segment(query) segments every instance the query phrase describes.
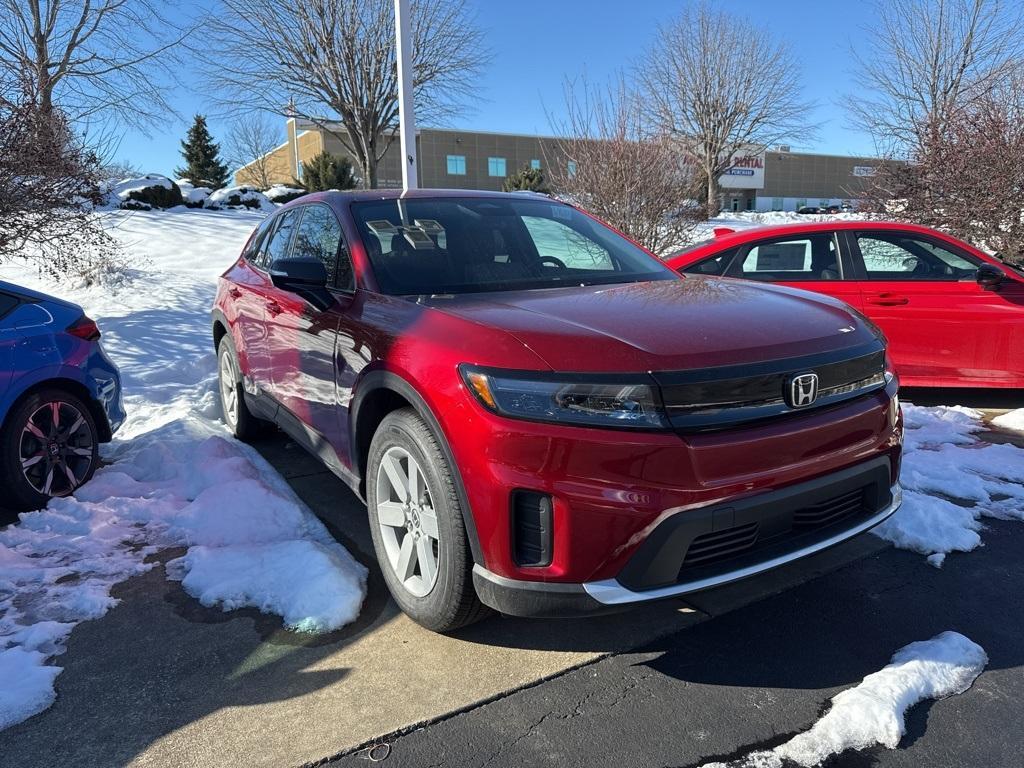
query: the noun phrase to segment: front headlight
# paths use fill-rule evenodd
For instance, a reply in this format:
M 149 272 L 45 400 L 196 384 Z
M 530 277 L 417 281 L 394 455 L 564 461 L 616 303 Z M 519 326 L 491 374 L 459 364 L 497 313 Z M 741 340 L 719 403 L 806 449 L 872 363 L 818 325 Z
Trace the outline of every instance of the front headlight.
M 505 416 L 530 420 L 615 428 L 666 428 L 668 424 L 654 385 L 625 378 L 621 381 L 591 379 L 581 376 L 577 381 L 570 375 L 498 371 L 463 365 L 459 368 L 469 389 L 481 403 L 491 411 Z

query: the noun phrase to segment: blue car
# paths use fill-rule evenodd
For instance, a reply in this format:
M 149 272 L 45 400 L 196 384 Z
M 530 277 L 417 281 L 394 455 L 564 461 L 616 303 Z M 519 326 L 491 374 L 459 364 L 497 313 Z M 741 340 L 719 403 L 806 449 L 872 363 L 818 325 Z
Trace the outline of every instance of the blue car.
M 77 305 L 0 281 L 0 490 L 0 506 L 20 511 L 43 508 L 52 497 L 66 496 L 88 480 L 99 464 L 98 445 L 109 440 L 125 419 L 119 371 L 101 347 L 99 327 Z

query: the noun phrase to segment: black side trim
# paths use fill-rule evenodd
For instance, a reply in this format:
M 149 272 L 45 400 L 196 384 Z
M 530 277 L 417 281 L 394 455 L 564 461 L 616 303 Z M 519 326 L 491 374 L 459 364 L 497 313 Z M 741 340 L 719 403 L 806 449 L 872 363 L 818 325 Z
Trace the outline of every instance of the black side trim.
M 669 517 L 651 532 L 616 577 L 629 590 L 640 591 L 668 586 L 683 580 L 698 580 L 767 560 L 789 551 L 793 551 L 828 538 L 840 529 L 851 528 L 892 503 L 889 456 L 881 456 L 867 462 L 802 483 L 698 510 L 678 513 Z M 863 506 L 831 524 L 826 519 L 820 527 L 810 528 L 799 523 L 816 512 L 815 506 L 863 489 Z M 691 565 L 687 563 L 688 552 L 695 541 L 700 542 L 699 555 Z M 739 541 L 748 535 L 752 523 L 757 542 Z M 713 554 L 730 555 L 734 546 L 735 556 L 718 558 L 702 557 Z M 721 544 L 722 549 L 715 553 L 709 547 Z
M 359 421 L 359 411 L 367 395 L 378 389 L 384 389 L 393 391 L 405 398 L 432 429 L 452 471 L 456 491 L 458 495 L 471 550 L 475 563 L 484 563 L 483 551 L 481 547 L 473 513 L 470 507 L 459 467 L 456 463 L 446 436 L 439 422 L 416 389 L 400 376 L 389 371 L 377 370 L 367 374 L 358 381 L 354 389 L 355 395 L 350 406 L 350 446 L 359 446 L 361 437 L 357 432 Z M 365 467 L 361 465 L 361 458 L 359 465 L 354 468 L 360 477 L 365 475 Z
M 478 565 L 473 570 L 474 587 L 481 601 L 498 612 L 512 616 L 542 618 L 566 618 L 619 612 L 631 608 L 629 604 L 619 606 L 602 604 L 587 593 L 581 584 L 574 584 L 547 582 L 531 582 L 507 579 L 485 570 Z
M 302 447 L 317 458 L 359 496 L 359 477 L 340 462 L 334 449 L 324 436 L 304 423 L 288 409 L 275 400 L 276 412 L 274 420 L 280 428 Z M 265 394 L 255 399 L 272 400 L 269 395 Z M 250 402 L 251 395 L 246 394 L 246 403 Z

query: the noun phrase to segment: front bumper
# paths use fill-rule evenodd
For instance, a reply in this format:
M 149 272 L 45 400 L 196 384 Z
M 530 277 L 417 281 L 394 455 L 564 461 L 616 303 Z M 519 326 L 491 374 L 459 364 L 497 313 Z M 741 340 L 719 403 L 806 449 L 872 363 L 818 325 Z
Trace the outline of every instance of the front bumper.
M 725 558 L 716 565 L 685 569 L 677 569 L 694 537 L 694 518 L 692 509 L 667 518 L 651 532 L 644 547 L 639 548 L 616 578 L 577 583 L 524 581 L 502 577 L 476 564 L 473 571 L 474 584 L 481 601 L 500 612 L 518 616 L 549 617 L 574 616 L 615 611 L 637 603 L 681 596 L 747 578 L 835 546 L 874 527 L 892 515 L 901 505 L 902 493 L 898 483 L 879 492 L 874 508 L 802 535 L 778 536 L 766 545 L 736 557 Z M 739 503 L 715 505 L 699 511 L 696 524 L 714 526 L 725 514 L 731 522 L 763 516 L 771 526 L 785 526 L 796 510 L 806 509 L 832 493 L 845 491 L 863 479 L 888 471 L 888 460 L 877 460 L 795 486 L 754 496 Z M 670 583 L 644 588 L 638 585 L 660 578 L 674 567 L 679 577 Z

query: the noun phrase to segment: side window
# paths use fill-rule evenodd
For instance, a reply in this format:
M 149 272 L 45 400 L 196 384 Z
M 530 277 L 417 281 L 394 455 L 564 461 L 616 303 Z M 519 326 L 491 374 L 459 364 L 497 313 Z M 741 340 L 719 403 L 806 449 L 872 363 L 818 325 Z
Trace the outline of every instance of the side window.
M 738 257 L 729 269 L 729 276 L 766 281 L 798 281 L 837 280 L 842 278 L 839 255 L 834 235 L 830 231 L 799 237 L 792 237 L 759 243 L 750 248 L 746 255 Z
M 298 217 L 299 209 L 292 209 L 283 213 L 276 227 L 270 235 L 266 245 L 261 250 L 257 265 L 264 269 L 268 269 L 277 259 L 287 257 L 289 245 Z
M 685 273 L 696 274 L 714 275 L 719 276 L 723 275 L 737 251 L 737 248 L 732 248 L 696 263 L 681 270 Z
M 555 258 L 564 264 L 566 268 L 571 269 L 611 271 L 615 269 L 615 265 L 608 251 L 599 244 L 568 226 L 548 218 L 523 216 L 522 219 L 540 256 Z
M 856 237 L 868 280 L 945 280 L 952 281 L 971 277 L 977 272 L 977 264 L 968 258 L 929 241 L 895 233 L 874 233 L 870 234 L 858 234 Z
M 293 257 L 315 258 L 321 260 L 327 269 L 329 286 L 347 289 L 352 288 L 352 272 L 351 263 L 346 250 L 343 246 L 343 238 L 340 224 L 332 211 L 324 205 L 310 205 L 304 207 L 301 221 L 297 229 L 292 252 Z
M 13 296 L 4 293 L 0 293 L 0 319 L 5 316 L 19 304 L 19 300 Z
M 252 237 L 244 253 L 244 258 L 253 265 L 260 266 L 260 258 L 262 249 L 266 245 L 268 235 L 276 224 L 277 220 L 274 216 L 269 216 L 260 223 Z

